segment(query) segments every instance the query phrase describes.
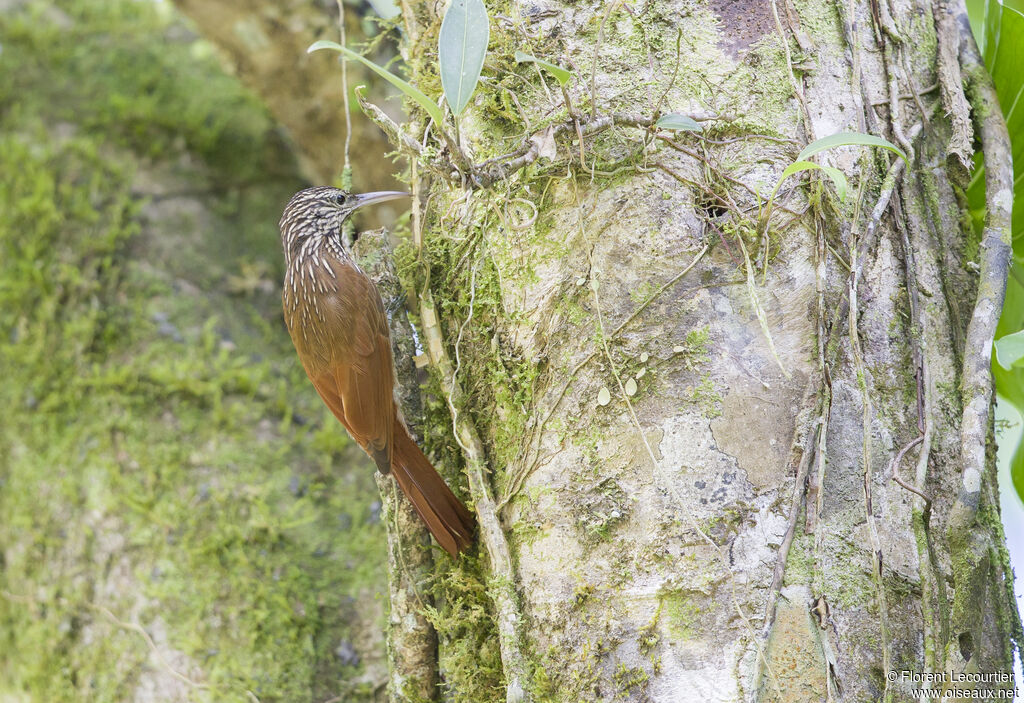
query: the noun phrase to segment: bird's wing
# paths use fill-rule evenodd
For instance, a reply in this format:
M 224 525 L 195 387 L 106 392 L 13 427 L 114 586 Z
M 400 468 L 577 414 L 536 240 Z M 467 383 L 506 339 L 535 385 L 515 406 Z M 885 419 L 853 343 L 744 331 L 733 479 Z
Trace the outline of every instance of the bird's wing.
M 375 461 L 382 472 L 390 470 L 394 416 L 392 355 L 385 311 L 376 287 L 368 277 L 349 264 L 339 262 L 333 264 L 336 292 L 319 298 L 328 332 L 324 341 L 328 345 L 329 363 L 310 376 L 320 395 L 354 438 Z

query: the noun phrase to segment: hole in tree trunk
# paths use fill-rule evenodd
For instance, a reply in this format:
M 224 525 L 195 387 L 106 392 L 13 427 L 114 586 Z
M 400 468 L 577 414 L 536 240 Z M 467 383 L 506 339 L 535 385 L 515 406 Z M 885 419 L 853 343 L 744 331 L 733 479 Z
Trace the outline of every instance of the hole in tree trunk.
M 727 209 L 715 199 L 709 197 L 697 198 L 696 204 L 698 211 L 698 216 L 703 215 L 713 220 L 718 218 L 727 213 Z
M 973 639 L 970 632 L 963 632 L 959 634 L 958 639 L 960 652 L 965 662 L 970 660 L 973 654 L 974 646 Z

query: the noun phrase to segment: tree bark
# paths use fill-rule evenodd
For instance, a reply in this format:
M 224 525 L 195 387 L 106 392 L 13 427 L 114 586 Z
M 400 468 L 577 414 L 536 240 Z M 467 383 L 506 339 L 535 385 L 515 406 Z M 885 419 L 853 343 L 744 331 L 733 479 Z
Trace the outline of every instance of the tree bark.
M 376 472 L 375 476 L 380 491 L 388 538 L 389 608 L 387 646 L 390 675 L 389 692 L 395 700 L 431 700 L 437 686 L 437 635 L 427 616 L 427 608 L 433 606 L 433 601 L 425 589 L 433 573 L 430 536 L 411 503 L 405 498 L 392 477 Z M 418 419 L 422 416 L 418 376 L 413 360 L 415 349 L 413 331 L 405 312 L 404 293 L 393 264 L 393 250 L 386 229 L 361 233 L 353 247 L 360 268 L 373 279 L 385 303 L 396 368 L 396 397 L 404 417 Z M 418 439 L 417 425 L 410 425 Z
M 440 647 L 444 683 L 452 700 L 485 700 L 466 693 L 502 684 L 507 700 L 911 700 L 914 675 L 1009 674 L 1021 634 L 998 514 L 988 354 L 1006 278 L 1005 124 L 958 7 L 933 6 L 930 1 L 669 4 L 553 2 L 492 8 L 486 80 L 459 123 L 461 154 L 417 117 L 400 132 L 379 113 L 374 117 L 418 164 L 412 185 L 419 197 L 406 279 L 419 295 L 419 322 L 443 405 L 428 416 L 439 427 L 453 427 L 479 514 L 500 663 L 481 656 L 470 631 Z M 844 146 L 817 157 L 851 182 L 845 201 L 815 173 L 786 180 L 772 203 L 765 199 L 804 144 L 844 130 L 882 135 L 905 150 L 906 163 L 884 150 Z M 429 95 L 438 95 L 436 44 L 443 4 L 405 3 L 403 52 L 415 83 Z M 963 193 L 970 176 L 956 156 L 971 148 L 971 119 L 988 162 L 989 220 L 980 240 L 972 233 Z M 536 65 L 514 63 L 517 48 L 574 71 L 565 92 Z M 701 133 L 670 132 L 651 126 L 669 111 L 701 119 Z M 955 686 L 1007 689 L 1006 680 Z M 459 591 L 440 612 L 459 613 Z

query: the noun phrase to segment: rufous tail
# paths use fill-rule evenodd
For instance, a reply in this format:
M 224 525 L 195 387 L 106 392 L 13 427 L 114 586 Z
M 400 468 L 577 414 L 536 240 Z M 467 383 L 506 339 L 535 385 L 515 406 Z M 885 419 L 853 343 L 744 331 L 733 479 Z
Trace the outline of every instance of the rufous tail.
M 392 463 L 392 472 L 400 487 L 440 546 L 454 558 L 460 552 L 472 543 L 475 520 L 473 513 L 456 497 L 411 437 L 401 420 L 396 416 L 393 436 Z

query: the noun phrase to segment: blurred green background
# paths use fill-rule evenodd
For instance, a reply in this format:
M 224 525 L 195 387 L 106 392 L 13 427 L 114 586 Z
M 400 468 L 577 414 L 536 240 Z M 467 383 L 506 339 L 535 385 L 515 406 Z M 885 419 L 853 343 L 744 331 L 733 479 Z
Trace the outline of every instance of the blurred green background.
M 383 681 L 384 539 L 372 470 L 317 398 L 297 363 L 281 319 L 277 286 L 282 273 L 277 219 L 289 196 L 304 185 L 290 151 L 259 101 L 223 71 L 208 45 L 164 2 L 85 0 L 56 3 L 6 0 L 0 3 L 0 475 L 0 702 L 167 700 L 282 701 L 373 700 Z

